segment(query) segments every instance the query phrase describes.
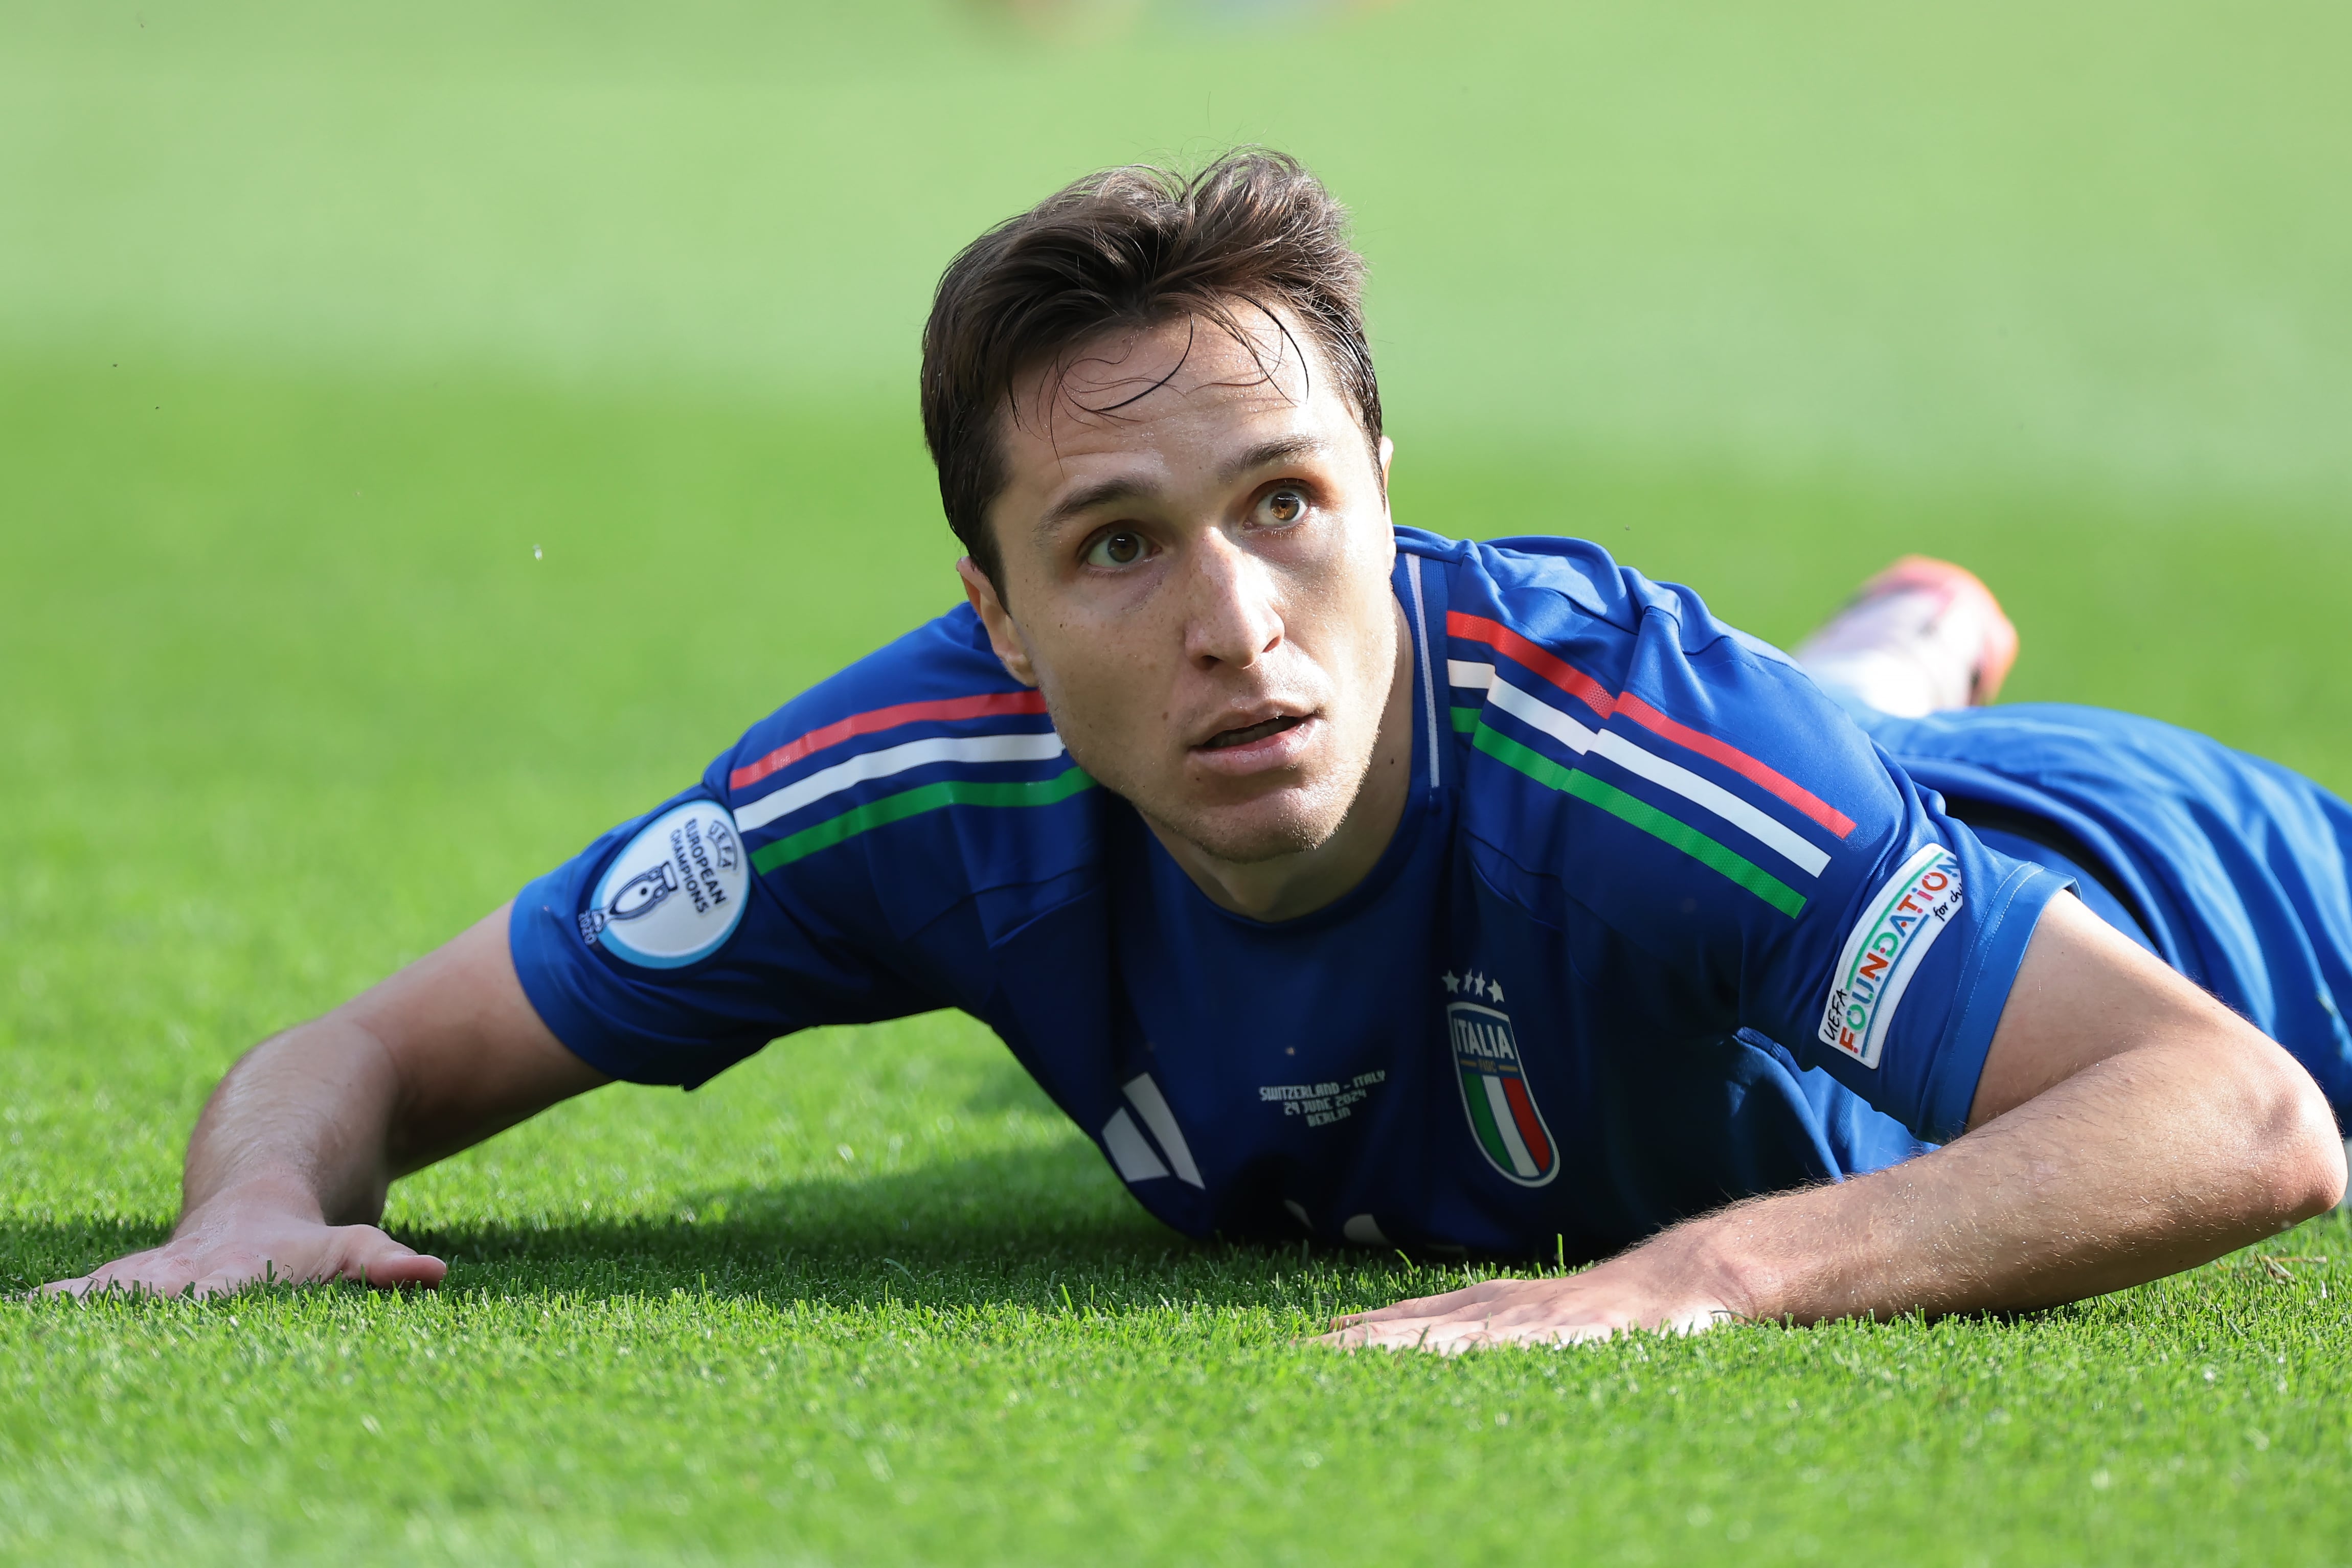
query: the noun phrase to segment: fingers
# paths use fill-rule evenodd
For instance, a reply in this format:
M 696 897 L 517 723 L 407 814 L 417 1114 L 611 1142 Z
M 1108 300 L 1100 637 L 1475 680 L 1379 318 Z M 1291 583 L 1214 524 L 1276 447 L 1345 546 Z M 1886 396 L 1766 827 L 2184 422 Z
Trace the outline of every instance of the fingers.
M 1495 1281 L 1435 1296 L 1409 1300 L 1381 1309 L 1334 1318 L 1332 1332 L 1312 1342 L 1349 1350 L 1362 1348 L 1420 1349 L 1448 1354 L 1494 1343 L 1550 1343 L 1606 1336 L 1615 1325 L 1606 1322 L 1580 1322 L 1555 1281 Z
M 1528 1281 L 1492 1281 L 1434 1296 L 1407 1300 L 1384 1308 L 1349 1314 L 1334 1321 L 1342 1324 L 1372 1323 L 1402 1319 L 1418 1319 L 1489 1301 L 1515 1286 L 1524 1286 Z
M 447 1275 L 446 1261 L 419 1252 L 399 1242 L 374 1226 L 357 1225 L 333 1228 L 336 1246 L 311 1276 L 312 1280 L 347 1279 L 382 1290 L 415 1286 L 436 1288 Z
M 1538 1322 L 1507 1323 L 1486 1318 L 1462 1317 L 1417 1321 L 1397 1320 L 1386 1323 L 1344 1328 L 1308 1342 L 1342 1350 L 1382 1349 L 1393 1352 L 1417 1351 L 1446 1355 L 1506 1345 L 1557 1345 L 1606 1339 L 1622 1330 L 1607 1324 L 1565 1324 Z
M 447 1264 L 438 1258 L 419 1253 L 385 1237 L 382 1252 L 348 1264 L 341 1277 L 354 1279 L 377 1290 L 408 1287 L 437 1288 L 446 1277 Z
M 1568 1278 L 1491 1281 L 1465 1289 L 1333 1319 L 1331 1332 L 1312 1342 L 1341 1349 L 1416 1349 L 1448 1354 L 1493 1345 L 1581 1343 L 1633 1330 L 1696 1333 L 1738 1318 L 1721 1300 L 1670 1282 L 1664 1288 L 1626 1270 L 1607 1267 Z
M 87 1275 L 52 1282 L 40 1287 L 40 1294 L 81 1298 L 111 1291 L 174 1294 L 185 1287 L 194 1275 L 168 1243 L 166 1247 L 134 1253 L 104 1265 Z
M 85 1276 L 54 1281 L 40 1287 L 41 1294 L 82 1298 L 109 1292 L 200 1298 L 229 1294 L 255 1283 L 312 1284 L 346 1279 L 379 1289 L 439 1286 L 448 1273 L 446 1261 L 405 1247 L 374 1226 L 326 1227 L 314 1225 L 263 1238 L 249 1237 L 232 1240 L 190 1237 L 110 1262 Z

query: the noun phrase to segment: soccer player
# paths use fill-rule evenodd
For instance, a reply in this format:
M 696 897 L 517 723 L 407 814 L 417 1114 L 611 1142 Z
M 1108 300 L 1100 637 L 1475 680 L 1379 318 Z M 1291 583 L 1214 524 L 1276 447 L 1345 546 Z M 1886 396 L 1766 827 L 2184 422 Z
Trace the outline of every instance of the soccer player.
M 782 706 L 672 798 L 604 835 L 450 944 L 325 1017 L 256 1047 L 215 1092 L 190 1143 L 183 1218 L 171 1241 L 55 1288 L 228 1289 L 262 1275 L 433 1283 L 445 1270 L 374 1228 L 389 1181 L 610 1078 L 693 1086 L 794 1030 L 958 1007 L 990 1024 L 1152 1214 L 1183 1233 L 1608 1260 L 1572 1277 L 1498 1282 L 1351 1319 L 1337 1342 L 1447 1348 L 1723 1321 L 2034 1307 L 2155 1279 L 2272 1234 L 2338 1201 L 2352 1048 L 2335 999 L 2352 979 L 2347 806 L 2295 775 L 2152 721 L 2069 706 L 1984 707 L 2015 646 L 1991 596 L 1957 568 L 1901 562 L 1806 648 L 1820 677 L 1582 541 L 1547 536 L 1470 544 L 1391 523 L 1381 406 L 1339 208 L 1295 162 L 1245 152 L 1190 178 L 1131 168 L 1087 179 L 979 238 L 945 272 L 925 334 L 920 402 L 968 601 Z

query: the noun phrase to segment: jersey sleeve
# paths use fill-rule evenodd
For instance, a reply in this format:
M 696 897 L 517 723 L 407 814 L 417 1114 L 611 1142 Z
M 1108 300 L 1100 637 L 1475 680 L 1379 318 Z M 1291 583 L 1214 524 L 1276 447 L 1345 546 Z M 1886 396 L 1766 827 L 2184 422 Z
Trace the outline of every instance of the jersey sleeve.
M 991 891 L 1047 880 L 1085 846 L 1066 823 L 1026 831 L 999 807 L 1062 802 L 1092 784 L 1071 765 L 1035 695 L 1012 682 L 987 650 L 973 616 L 965 609 L 932 623 L 821 685 L 753 727 L 689 789 L 616 828 L 520 891 L 510 916 L 509 946 L 526 995 L 553 1033 L 593 1067 L 626 1081 L 695 1086 L 778 1037 L 817 1025 L 866 1022 L 975 1001 L 990 986 L 987 924 L 971 911 Z M 957 820 L 975 806 L 994 821 L 979 825 Z
M 1677 1041 L 1748 1029 L 1831 1074 L 1926 1141 L 1945 1142 L 1963 1130 L 1994 1030 L 2042 907 L 2067 884 L 2052 873 L 1986 849 L 1783 655 L 1717 622 L 1688 591 L 1649 582 L 1587 546 L 1589 560 L 1490 550 L 1454 591 L 1448 628 L 1454 695 L 1468 779 L 1465 824 L 1483 848 L 1481 865 L 1527 905 L 1592 937 L 1570 948 L 1608 1001 L 1621 1049 L 1674 1049 Z

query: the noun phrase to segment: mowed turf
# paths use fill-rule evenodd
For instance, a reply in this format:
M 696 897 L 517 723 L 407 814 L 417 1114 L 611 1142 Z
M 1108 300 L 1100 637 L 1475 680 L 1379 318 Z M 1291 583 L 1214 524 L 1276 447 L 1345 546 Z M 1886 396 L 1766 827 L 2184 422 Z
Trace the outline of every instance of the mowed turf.
M 1223 11 L 1124 43 L 1029 42 L 970 13 L 873 6 L 695 7 L 673 28 L 583 9 L 280 20 L 259 7 L 0 11 L 0 203 L 16 218 L 0 259 L 0 1291 L 79 1270 L 166 1233 L 184 1130 L 236 1052 L 424 952 L 612 823 L 676 791 L 752 718 L 952 600 L 951 557 L 906 391 L 924 281 L 976 225 L 1079 167 L 1248 135 L 1300 146 L 1361 211 L 1399 444 L 1398 517 L 1455 533 L 1581 532 L 1766 636 L 1791 641 L 1894 553 L 1927 549 L 1983 571 L 2024 630 L 2013 698 L 2102 701 L 2191 724 L 2352 789 L 2346 454 L 2348 224 L 2322 178 L 2344 168 L 2346 117 L 2312 109 L 2329 51 L 2308 7 L 2263 29 L 2112 6 L 1978 28 L 1816 3 L 1767 24 L 1729 12 L 1429 5 L 1242 34 Z M 698 1092 L 607 1089 L 396 1187 L 388 1223 L 455 1263 L 438 1295 L 261 1290 L 225 1302 L 0 1303 L 0 1558 L 32 1560 L 1097 1562 L 2335 1563 L 2352 1553 L 2352 1234 L 2330 1219 L 2173 1281 L 2020 1321 L 1770 1328 L 1444 1361 L 1331 1355 L 1297 1343 L 1334 1312 L 1450 1287 L 1477 1272 L 1388 1255 L 1196 1246 L 1155 1226 L 982 1029 L 947 1015 L 789 1040 Z
M 786 1041 L 696 1093 L 614 1088 L 399 1186 L 391 1224 L 456 1264 L 439 1296 L 264 1291 L 231 1301 L 0 1307 L 0 1552 L 38 1557 L 632 1559 L 1339 1561 L 1563 1553 L 1580 1561 L 2118 1561 L 2154 1552 L 2247 1561 L 2328 1560 L 2352 1515 L 2339 1476 L 2352 1458 L 2352 1239 L 2330 1221 L 2181 1280 L 2022 1322 L 1769 1329 L 1459 1360 L 1339 1356 L 1294 1343 L 1331 1313 L 1470 1278 L 1391 1256 L 1196 1246 L 1159 1229 L 976 1025 L 940 1016 Z M 758 708 L 944 600 L 951 582 L 904 424 L 800 409 L 582 401 L 473 382 L 459 389 L 17 363 L 0 417 L 28 437 L 12 493 L 47 526 L 9 530 L 0 570 L 23 585 L 0 641 L 12 682 L 4 834 L 0 1284 L 21 1288 L 163 1235 L 179 1140 L 211 1080 L 247 1041 L 316 1011 L 443 936 L 615 819 L 672 790 Z M 1881 496 L 1466 454 L 1397 486 L 1401 511 L 1579 522 L 1686 575 L 1718 577 L 1727 610 L 1784 638 L 1891 549 L 1958 549 L 2011 587 L 2031 650 L 2020 681 L 2162 708 L 2352 776 L 2323 720 L 2347 695 L 2332 668 L 2246 706 L 2243 689 L 2326 638 L 2352 544 L 2292 517 L 2105 515 L 1982 497 L 1931 512 Z M 2217 582 L 2204 542 L 2226 528 L 2235 569 Z

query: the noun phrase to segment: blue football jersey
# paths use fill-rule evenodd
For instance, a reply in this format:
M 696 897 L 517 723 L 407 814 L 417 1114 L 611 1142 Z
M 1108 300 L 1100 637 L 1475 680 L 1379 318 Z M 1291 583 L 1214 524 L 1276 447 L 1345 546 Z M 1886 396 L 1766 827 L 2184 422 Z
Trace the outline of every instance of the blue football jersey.
M 1906 718 L 1864 716 L 1867 732 L 1988 843 L 2063 871 L 2091 908 L 2288 1051 L 2315 1079 L 2343 1127 L 2352 1130 L 2352 1035 L 2336 998 L 2352 995 L 2352 806 L 2308 778 L 2191 731 L 2137 715 L 2072 705 L 2020 703 Z
M 2066 879 L 1987 849 L 1782 654 L 1717 622 L 1693 593 L 1620 568 L 1596 545 L 1559 538 L 1470 544 L 1401 528 L 1394 585 L 1413 640 L 1413 791 L 1391 843 L 1360 886 L 1309 916 L 1265 924 L 1220 909 L 1187 878 L 1133 811 L 1072 762 L 1039 696 L 1005 674 L 972 612 L 961 606 L 814 688 L 751 729 L 696 785 L 525 888 L 512 912 L 511 947 L 527 994 L 551 1030 L 585 1061 L 617 1078 L 692 1086 L 793 1030 L 957 1007 L 988 1024 L 1154 1215 L 1183 1232 L 1600 1256 L 1726 1200 L 1889 1165 L 1962 1129 L 1992 1034 L 2040 912 Z

